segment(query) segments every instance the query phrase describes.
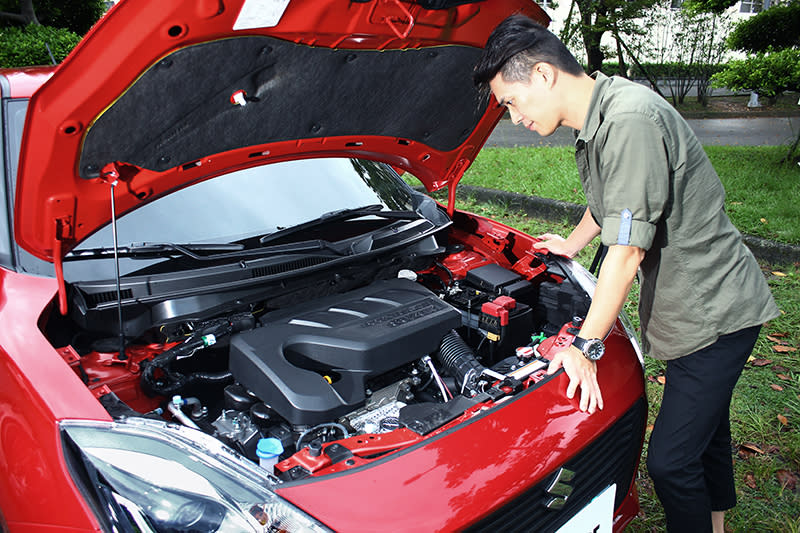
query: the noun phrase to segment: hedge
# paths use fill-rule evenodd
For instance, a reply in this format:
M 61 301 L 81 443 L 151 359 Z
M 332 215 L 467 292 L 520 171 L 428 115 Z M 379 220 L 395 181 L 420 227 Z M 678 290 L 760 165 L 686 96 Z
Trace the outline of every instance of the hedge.
M 0 28 L 0 68 L 53 64 L 45 44 L 46 43 L 57 62 L 62 61 L 81 39 L 81 36 L 66 29 L 32 24 L 25 27 L 12 27 Z
M 672 78 L 704 78 L 721 71 L 725 68 L 725 64 L 696 64 L 688 65 L 684 63 L 672 62 L 667 63 L 643 63 L 642 65 L 649 75 L 657 79 Z M 627 65 L 629 77 L 636 78 L 646 78 L 645 74 L 633 62 Z M 603 73 L 607 75 L 614 75 L 618 74 L 618 63 L 614 62 L 604 62 L 602 69 Z

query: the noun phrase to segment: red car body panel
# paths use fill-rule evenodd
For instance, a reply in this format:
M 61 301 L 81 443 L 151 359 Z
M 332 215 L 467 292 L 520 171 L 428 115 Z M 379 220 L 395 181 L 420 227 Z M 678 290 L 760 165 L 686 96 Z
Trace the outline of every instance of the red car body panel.
M 41 67 L 26 67 L 18 69 L 0 69 L 0 73 L 9 81 L 10 94 L 2 94 L 3 97 L 18 98 L 25 98 L 29 97 L 46 81 L 52 76 L 54 70 L 53 67 Z
M 0 504 L 2 515 L 11 531 L 79 530 L 83 531 L 100 529 L 97 522 L 68 473 L 61 451 L 61 442 L 57 421 L 66 418 L 112 420 L 74 372 L 67 366 L 36 326 L 44 309 L 48 307 L 56 292 L 55 280 L 22 275 L 0 269 L 0 330 L 3 336 L 0 351 L 0 468 L 3 480 L 0 484 Z

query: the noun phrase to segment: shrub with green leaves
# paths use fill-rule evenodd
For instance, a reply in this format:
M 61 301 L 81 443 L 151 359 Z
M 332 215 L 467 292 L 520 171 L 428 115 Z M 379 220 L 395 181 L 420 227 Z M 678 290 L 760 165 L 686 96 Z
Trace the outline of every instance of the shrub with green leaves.
M 770 52 L 760 52 L 746 59 L 731 61 L 723 71 L 712 75 L 712 84 L 716 87 L 726 87 L 732 90 L 751 90 L 770 99 L 787 90 L 800 90 L 800 49 L 787 48 L 783 50 Z
M 795 0 L 785 5 L 776 5 L 750 18 L 738 23 L 728 37 L 727 44 L 729 48 L 747 52 L 765 52 L 770 49 L 779 49 L 800 46 L 800 0 Z
M 641 64 L 649 74 L 656 78 L 696 78 L 705 75 L 709 75 L 722 70 L 725 65 L 703 63 L 699 63 L 688 64 L 680 62 L 661 62 L 657 63 L 645 62 Z M 602 72 L 610 76 L 618 73 L 618 64 L 615 62 L 604 62 Z M 645 75 L 637 65 L 631 64 L 628 69 L 631 77 L 646 77 Z
M 53 64 L 47 49 L 48 45 L 56 61 L 60 62 L 81 40 L 81 36 L 66 29 L 32 24 L 25 27 L 12 27 L 0 28 L 0 68 Z

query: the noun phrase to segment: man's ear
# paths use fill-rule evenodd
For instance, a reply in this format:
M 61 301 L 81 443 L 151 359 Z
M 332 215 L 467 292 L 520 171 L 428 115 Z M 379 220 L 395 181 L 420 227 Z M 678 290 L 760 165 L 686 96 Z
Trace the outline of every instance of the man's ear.
M 552 88 L 556 80 L 558 73 L 557 69 L 550 64 L 545 62 L 539 62 L 534 65 L 531 72 L 531 82 L 536 81 L 544 84 L 545 88 Z

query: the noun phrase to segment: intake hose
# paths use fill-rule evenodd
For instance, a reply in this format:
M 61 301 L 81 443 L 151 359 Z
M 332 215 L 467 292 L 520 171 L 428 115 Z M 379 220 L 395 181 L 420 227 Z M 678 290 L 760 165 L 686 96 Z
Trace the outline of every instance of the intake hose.
M 447 372 L 455 378 L 461 393 L 471 397 L 478 393 L 477 386 L 478 378 L 485 369 L 478 361 L 473 351 L 455 330 L 451 330 L 443 337 L 437 355 L 437 359 Z

